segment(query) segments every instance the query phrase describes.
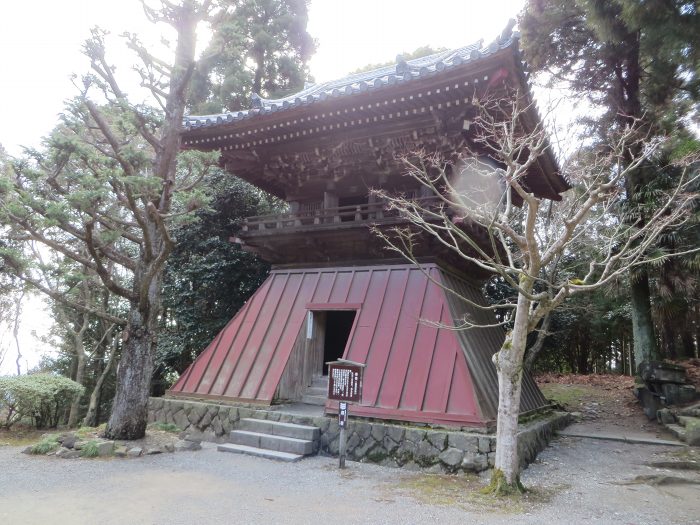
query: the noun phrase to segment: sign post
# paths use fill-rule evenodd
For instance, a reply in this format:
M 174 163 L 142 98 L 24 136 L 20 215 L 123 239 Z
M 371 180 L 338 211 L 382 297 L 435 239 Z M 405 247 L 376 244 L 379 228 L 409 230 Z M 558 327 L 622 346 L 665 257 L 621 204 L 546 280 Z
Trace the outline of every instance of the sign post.
M 360 402 L 362 394 L 362 383 L 364 364 L 354 362 L 345 360 L 336 361 L 327 363 L 329 368 L 329 384 L 328 399 L 339 401 L 339 468 L 344 469 L 346 456 L 346 434 L 347 422 L 349 411 L 349 403 L 354 402 Z
M 347 442 L 346 429 L 347 423 L 348 403 L 340 400 L 339 405 L 339 469 L 345 469 L 346 447 Z

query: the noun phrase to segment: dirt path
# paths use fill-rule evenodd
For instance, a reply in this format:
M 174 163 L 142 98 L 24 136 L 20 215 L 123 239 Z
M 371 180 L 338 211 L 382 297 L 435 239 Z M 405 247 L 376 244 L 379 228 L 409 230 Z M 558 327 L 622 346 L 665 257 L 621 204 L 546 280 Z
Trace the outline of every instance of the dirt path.
M 210 444 L 198 452 L 169 454 L 129 460 L 65 460 L 21 455 L 19 447 L 0 447 L 0 524 L 139 524 L 244 523 L 248 524 L 361 523 L 433 523 L 534 524 L 551 523 L 700 524 L 700 485 L 681 484 L 655 485 L 637 480 L 638 476 L 674 476 L 700 483 L 699 472 L 661 469 L 645 465 L 651 461 L 699 460 L 686 450 L 684 459 L 677 456 L 678 451 L 658 447 L 566 438 L 558 438 L 523 475 L 523 481 L 534 490 L 523 502 L 495 502 L 477 494 L 485 479 L 421 474 L 351 462 L 347 470 L 339 473 L 332 458 L 314 457 L 293 465 L 217 452 Z
M 589 431 L 593 433 L 598 432 L 645 436 L 662 439 L 674 439 L 664 428 L 655 421 L 651 421 L 643 414 L 641 406 L 633 394 L 634 381 L 631 377 L 611 375 L 596 375 L 546 374 L 537 378 L 538 385 L 547 398 L 557 402 L 568 410 L 579 415 L 577 423 L 570 428 L 582 432 Z
M 651 446 L 562 437 L 555 440 L 523 474 L 522 480 L 532 491 L 521 501 L 496 501 L 478 494 L 486 478 L 431 475 L 350 462 L 347 471 L 338 472 L 334 458 L 314 457 L 293 465 L 219 452 L 206 443 L 202 451 L 161 455 L 129 460 L 64 460 L 46 457 L 30 457 L 20 454 L 21 447 L 0 446 L 0 524 L 142 524 L 241 523 L 250 524 L 363 523 L 380 524 L 469 523 L 492 524 L 619 524 L 700 525 L 700 449 Z M 609 376 L 559 377 L 539 378 L 544 394 L 581 415 L 581 427 L 596 430 L 645 433 L 651 436 L 667 438 L 658 425 L 645 419 L 631 391 L 631 380 Z

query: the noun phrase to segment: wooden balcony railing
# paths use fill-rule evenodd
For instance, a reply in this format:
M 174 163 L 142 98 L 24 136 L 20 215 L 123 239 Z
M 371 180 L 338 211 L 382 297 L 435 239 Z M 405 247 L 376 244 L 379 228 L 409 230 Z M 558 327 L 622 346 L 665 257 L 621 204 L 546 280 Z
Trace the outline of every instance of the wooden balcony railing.
M 248 217 L 243 225 L 242 232 L 251 233 L 275 230 L 282 230 L 305 229 L 317 227 L 321 229 L 331 229 L 339 225 L 348 224 L 371 224 L 385 222 L 396 222 L 399 216 L 397 210 L 387 210 L 385 203 L 378 202 L 358 205 L 345 206 L 283 214 L 254 216 Z M 419 199 L 423 206 L 437 205 L 440 201 L 436 196 Z

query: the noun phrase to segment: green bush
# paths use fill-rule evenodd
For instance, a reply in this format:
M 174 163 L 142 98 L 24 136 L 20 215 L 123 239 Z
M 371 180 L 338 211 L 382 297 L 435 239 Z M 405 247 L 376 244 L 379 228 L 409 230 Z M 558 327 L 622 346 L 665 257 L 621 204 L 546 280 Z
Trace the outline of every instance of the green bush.
M 58 434 L 45 437 L 39 442 L 29 448 L 29 453 L 37 455 L 43 455 L 53 451 L 57 449 L 60 445 L 58 441 Z
M 32 374 L 30 375 L 0 377 L 0 413 L 5 413 L 5 419 L 2 425 L 8 428 L 21 419 L 30 418 L 37 428 L 54 428 L 58 425 L 60 416 L 71 403 L 75 396 L 83 393 L 84 387 L 66 377 L 48 374 Z
M 98 442 L 94 440 L 91 440 L 83 444 L 81 451 L 81 456 L 90 458 L 99 456 Z

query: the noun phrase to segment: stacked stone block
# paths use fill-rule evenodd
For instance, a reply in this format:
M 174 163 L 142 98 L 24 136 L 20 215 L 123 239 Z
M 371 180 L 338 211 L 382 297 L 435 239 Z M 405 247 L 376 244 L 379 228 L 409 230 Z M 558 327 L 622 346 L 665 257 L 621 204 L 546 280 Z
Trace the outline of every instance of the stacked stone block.
M 349 459 L 411 469 L 426 469 L 436 472 L 479 472 L 487 469 L 494 465 L 496 441 L 493 435 L 475 432 L 451 431 L 446 429 L 424 428 L 380 422 L 350 419 L 347 429 L 347 453 Z M 264 410 L 254 405 L 243 405 L 233 406 L 166 398 L 151 398 L 149 405 L 149 421 L 175 424 L 182 430 L 207 441 L 225 442 L 241 418 L 265 419 L 319 427 L 320 431 L 320 454 L 338 456 L 339 430 L 337 418 L 300 416 L 288 414 L 273 410 Z M 552 413 L 523 426 L 519 434 L 519 450 L 522 463 L 529 463 L 544 448 L 556 429 L 568 424 L 568 414 Z

